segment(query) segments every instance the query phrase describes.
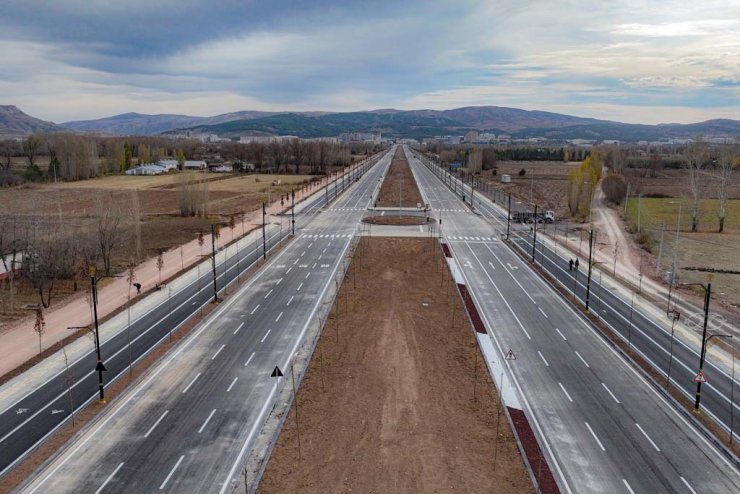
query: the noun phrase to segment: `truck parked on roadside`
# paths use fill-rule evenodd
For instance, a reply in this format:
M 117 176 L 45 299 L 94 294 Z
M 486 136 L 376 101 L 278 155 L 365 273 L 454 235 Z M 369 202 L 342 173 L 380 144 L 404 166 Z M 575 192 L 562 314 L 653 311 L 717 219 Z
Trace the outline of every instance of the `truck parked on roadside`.
M 511 213 L 511 220 L 518 223 L 524 223 L 531 224 L 535 222 L 540 223 L 553 223 L 555 220 L 554 212 L 551 210 L 543 210 L 545 211 L 535 213 L 530 211 L 516 211 Z

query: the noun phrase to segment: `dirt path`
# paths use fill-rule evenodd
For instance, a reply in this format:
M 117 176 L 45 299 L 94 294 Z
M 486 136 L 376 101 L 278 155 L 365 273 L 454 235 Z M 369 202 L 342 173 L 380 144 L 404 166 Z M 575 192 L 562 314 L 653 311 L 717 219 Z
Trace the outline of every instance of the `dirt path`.
M 402 148 L 400 145 L 397 149 L 384 181 L 381 187 L 375 206 L 378 207 L 408 207 L 415 208 L 419 204 L 423 206 L 423 202 L 411 170 Z
M 477 361 L 477 400 L 473 402 L 473 374 L 477 344 L 434 239 L 364 238 L 313 357 L 298 394 L 302 459 L 298 460 L 295 416 L 292 409 L 274 450 L 259 489 L 263 493 L 282 492 L 533 492 L 506 419 L 500 415 L 497 461 L 494 466 L 498 399 L 479 354 Z

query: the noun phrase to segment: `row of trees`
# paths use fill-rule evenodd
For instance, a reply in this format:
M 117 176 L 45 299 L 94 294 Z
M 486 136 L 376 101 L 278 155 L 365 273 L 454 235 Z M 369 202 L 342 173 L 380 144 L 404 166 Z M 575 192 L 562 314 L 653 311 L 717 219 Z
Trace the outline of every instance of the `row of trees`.
M 253 142 L 244 144 L 234 142 L 224 144 L 221 149 L 221 154 L 225 159 L 253 164 L 257 171 L 267 171 L 279 173 L 299 172 L 303 170 L 311 174 L 326 174 L 331 166 L 345 166 L 351 163 L 351 151 L 349 146 L 325 141 L 308 141 L 297 139 L 286 141 L 266 143 Z
M 94 224 L 74 224 L 63 217 L 51 217 L 40 214 L 20 215 L 0 215 L 0 261 L 8 274 L 8 282 L 10 286 L 11 304 L 14 290 L 15 272 L 19 267 L 23 277 L 27 278 L 38 295 L 40 305 L 47 308 L 51 305 L 56 284 L 63 279 L 86 279 L 92 265 L 99 269 L 100 275 L 111 276 L 114 271 L 114 255 L 127 258 L 131 265 L 137 264 L 141 259 L 140 213 L 138 209 L 138 198 L 133 198 L 129 205 L 125 208 L 116 203 L 111 195 L 102 193 L 97 197 Z
M 12 185 L 19 179 L 10 173 L 12 163 L 20 158 L 26 163 L 21 177 L 28 181 L 49 180 L 75 181 L 102 175 L 121 173 L 137 164 L 154 162 L 173 157 L 182 165 L 186 159 L 227 160 L 240 164 L 253 164 L 257 171 L 325 174 L 333 166 L 345 166 L 350 163 L 352 154 L 371 154 L 378 151 L 380 146 L 372 143 L 356 143 L 351 146 L 327 141 L 308 141 L 297 139 L 267 143 L 204 143 L 194 140 L 176 140 L 159 137 L 146 137 L 122 138 L 89 136 L 71 133 L 33 134 L 22 141 L 10 140 L 0 141 L 0 185 Z M 42 157 L 48 158 L 46 169 L 39 165 Z

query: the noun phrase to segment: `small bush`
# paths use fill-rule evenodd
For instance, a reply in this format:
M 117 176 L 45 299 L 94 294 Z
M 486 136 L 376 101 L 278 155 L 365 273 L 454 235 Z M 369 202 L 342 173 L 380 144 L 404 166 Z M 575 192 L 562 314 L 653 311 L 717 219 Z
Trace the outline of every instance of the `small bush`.
M 526 175 L 526 171 L 523 167 L 518 173 L 518 176 L 522 177 Z
M 673 196 L 669 194 L 653 192 L 654 193 L 646 193 L 642 196 L 644 197 L 649 198 L 672 198 Z

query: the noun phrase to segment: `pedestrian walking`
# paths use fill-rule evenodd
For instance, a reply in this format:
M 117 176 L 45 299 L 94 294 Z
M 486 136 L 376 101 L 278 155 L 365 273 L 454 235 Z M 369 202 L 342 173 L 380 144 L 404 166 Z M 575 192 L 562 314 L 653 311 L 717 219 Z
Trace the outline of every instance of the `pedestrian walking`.
M 578 257 L 575 261 L 574 266 L 576 270 L 577 272 L 579 268 L 579 262 Z
M 572 258 L 569 261 L 569 271 L 572 271 L 574 264 L 574 262 Z
M 136 289 L 137 290 L 137 294 L 140 294 L 141 292 L 141 284 L 137 282 L 138 283 L 133 283 L 133 285 Z

